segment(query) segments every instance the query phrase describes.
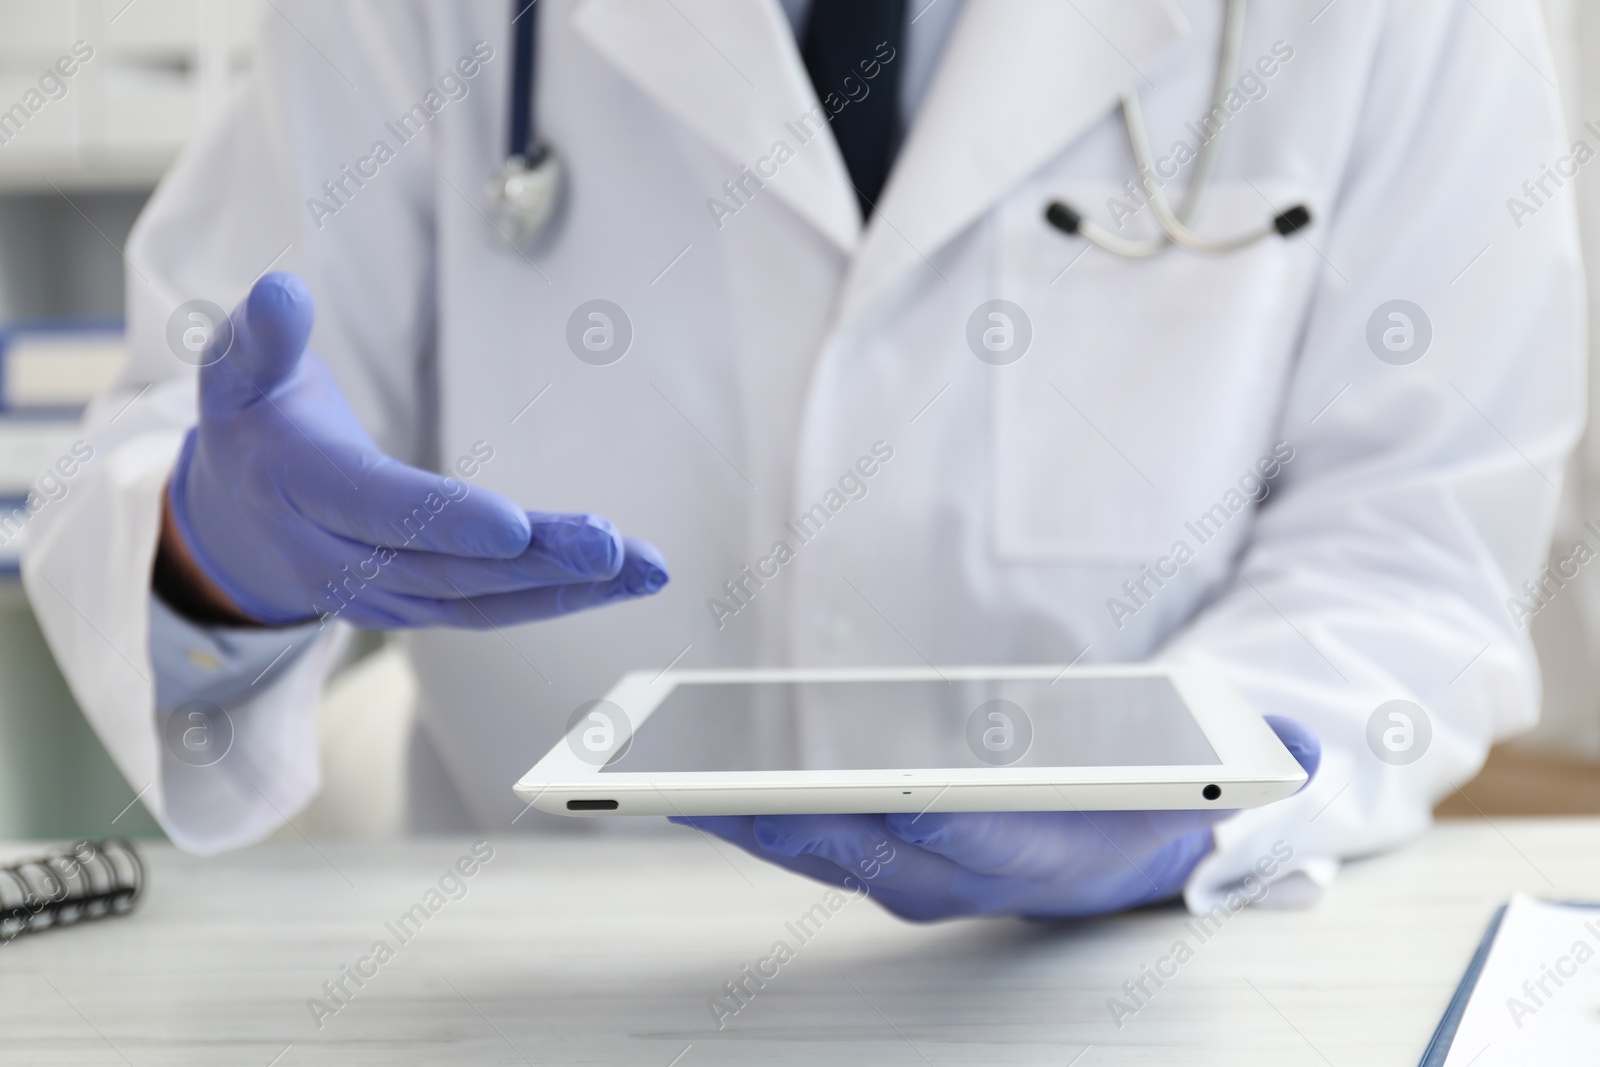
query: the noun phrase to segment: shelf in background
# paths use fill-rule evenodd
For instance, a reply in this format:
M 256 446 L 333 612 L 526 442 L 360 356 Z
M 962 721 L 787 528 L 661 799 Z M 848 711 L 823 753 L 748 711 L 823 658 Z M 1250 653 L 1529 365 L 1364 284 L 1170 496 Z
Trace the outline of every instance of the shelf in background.
M 251 66 L 257 27 L 266 9 L 260 0 L 139 0 L 135 3 L 71 0 L 48 4 L 0 0 L 0 192 L 84 189 L 151 189 L 201 123 L 218 113 Z

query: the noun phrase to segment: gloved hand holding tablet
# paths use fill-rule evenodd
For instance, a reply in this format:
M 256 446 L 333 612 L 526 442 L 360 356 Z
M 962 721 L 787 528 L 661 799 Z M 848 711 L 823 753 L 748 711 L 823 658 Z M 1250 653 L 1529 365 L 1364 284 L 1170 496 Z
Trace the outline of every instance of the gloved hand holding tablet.
M 713 833 L 766 860 L 824 882 L 865 890 L 887 909 L 905 919 L 927 921 L 975 915 L 1017 915 L 1042 919 L 1078 917 L 1115 912 L 1179 896 L 1192 871 L 1213 848 L 1212 825 L 1233 813 L 1227 810 L 1119 811 L 969 812 L 872 815 L 792 815 L 673 817 L 674 821 Z M 1314 736 L 1292 720 L 1270 716 L 1266 720 L 1309 775 L 1315 774 L 1321 750 Z
M 1211 826 L 1238 808 L 1259 806 L 1298 792 L 1316 771 L 1320 752 L 1316 737 L 1289 719 L 1260 717 L 1222 675 L 1208 670 L 1130 666 L 1070 670 L 1030 667 L 919 670 L 638 672 L 624 677 L 606 697 L 578 710 L 566 735 L 516 787 L 528 804 L 564 814 L 661 814 L 721 837 L 761 858 L 822 881 L 867 890 L 894 913 L 917 921 L 996 913 L 1051 918 L 1099 914 L 1172 898 L 1212 847 Z

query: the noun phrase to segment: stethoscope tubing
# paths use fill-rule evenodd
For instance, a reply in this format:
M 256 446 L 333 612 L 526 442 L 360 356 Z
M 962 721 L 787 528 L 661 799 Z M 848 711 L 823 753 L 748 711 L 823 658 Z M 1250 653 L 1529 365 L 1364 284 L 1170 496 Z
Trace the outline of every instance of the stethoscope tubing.
M 1121 110 L 1134 162 L 1161 235 L 1137 240 L 1119 236 L 1057 199 L 1048 206 L 1044 215 L 1050 224 L 1124 258 L 1149 258 L 1174 245 L 1202 255 L 1222 255 L 1240 251 L 1276 234 L 1287 236 L 1309 224 L 1310 212 L 1301 204 L 1275 215 L 1267 225 L 1227 238 L 1206 238 L 1191 228 L 1216 168 L 1222 128 L 1201 145 L 1183 198 L 1174 210 L 1155 175 L 1148 133 L 1136 88 L 1122 93 Z M 512 0 L 513 66 L 509 107 L 508 153 L 495 194 L 504 212 L 518 212 L 506 190 L 529 172 L 543 168 L 550 173 L 550 197 L 559 178 L 559 162 L 538 133 L 536 60 L 539 34 L 539 0 Z M 1211 93 L 1211 112 L 1225 111 L 1225 99 L 1242 50 L 1247 0 L 1227 0 L 1219 62 Z M 548 202 L 537 209 L 526 209 L 526 225 L 517 226 L 522 243 L 536 236 L 550 214 Z
M 514 12 L 511 25 L 514 44 L 512 82 L 509 116 L 508 157 L 529 160 L 530 145 L 538 152 L 536 91 L 534 67 L 538 43 L 538 0 L 511 0 Z
M 1122 93 L 1121 106 L 1128 141 L 1140 182 L 1162 234 L 1149 239 L 1122 238 L 1058 200 L 1047 206 L 1045 217 L 1050 224 L 1068 233 L 1082 237 L 1105 250 L 1126 258 L 1149 258 L 1174 245 L 1202 255 L 1223 255 L 1240 251 L 1276 234 L 1286 236 L 1310 224 L 1311 215 L 1305 205 L 1296 205 L 1275 215 L 1267 225 L 1224 239 L 1205 238 L 1191 228 L 1215 169 L 1222 135 L 1222 128 L 1202 144 L 1184 198 L 1174 210 L 1153 171 L 1153 154 L 1136 88 Z M 1247 0 L 1228 0 L 1219 61 L 1210 99 L 1211 113 L 1226 112 L 1225 100 L 1233 71 L 1237 68 L 1242 50 Z

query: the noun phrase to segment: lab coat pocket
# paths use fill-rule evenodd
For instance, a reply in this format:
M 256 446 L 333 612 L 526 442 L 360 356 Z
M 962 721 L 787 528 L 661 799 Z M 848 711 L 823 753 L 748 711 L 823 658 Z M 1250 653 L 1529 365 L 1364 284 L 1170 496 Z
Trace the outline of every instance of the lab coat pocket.
M 991 364 L 992 542 L 997 559 L 1022 563 L 1139 563 L 1169 552 L 1195 519 L 1228 494 L 1273 446 L 1285 380 L 1312 271 L 1300 243 L 1273 235 L 1242 251 L 1223 256 L 1200 256 L 1172 247 L 1149 259 L 1125 259 L 1063 233 L 1045 221 L 1045 207 L 1058 197 L 1107 221 L 1103 205 L 1122 192 L 1112 186 L 1042 186 L 1020 192 L 1000 214 L 994 275 L 996 295 L 1013 304 L 968 327 L 974 352 Z M 1272 213 L 1262 195 L 1243 182 L 1217 183 L 1196 226 L 1205 234 L 1230 235 L 1265 225 Z M 1119 231 L 1130 237 L 1155 232 L 1148 208 Z M 1247 506 L 1229 510 L 1230 541 L 1244 536 Z M 983 357 L 984 345 L 1004 346 L 1009 336 L 1011 362 Z M 1278 203 L 1293 202 L 1291 193 L 1259 181 L 1256 186 Z

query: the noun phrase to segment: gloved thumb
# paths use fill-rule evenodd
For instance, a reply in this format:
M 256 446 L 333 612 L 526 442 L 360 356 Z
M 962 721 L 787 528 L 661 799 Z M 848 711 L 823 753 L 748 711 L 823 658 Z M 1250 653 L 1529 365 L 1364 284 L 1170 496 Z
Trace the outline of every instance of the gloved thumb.
M 1319 740 L 1314 733 L 1293 719 L 1276 715 L 1263 715 L 1264 719 L 1277 735 L 1283 744 L 1302 766 L 1308 776 L 1306 786 L 1314 778 L 1320 763 L 1321 749 Z
M 208 352 L 211 362 L 201 367 L 199 391 L 201 418 L 208 420 L 225 420 L 268 394 L 294 371 L 307 345 L 314 318 L 314 306 L 308 287 L 295 274 L 275 272 L 262 276 L 230 317 L 231 335 L 221 331 L 213 338 L 212 345 L 226 345 L 225 353 Z

